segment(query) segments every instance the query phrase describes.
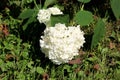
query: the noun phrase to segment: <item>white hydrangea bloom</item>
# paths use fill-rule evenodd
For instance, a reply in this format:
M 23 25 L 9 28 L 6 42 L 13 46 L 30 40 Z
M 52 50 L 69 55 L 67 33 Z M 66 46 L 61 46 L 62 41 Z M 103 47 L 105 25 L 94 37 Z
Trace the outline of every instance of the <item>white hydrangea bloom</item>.
M 50 19 L 51 14 L 49 10 L 42 9 L 40 10 L 39 11 L 37 18 L 38 19 L 40 23 L 47 23 Z
M 59 8 L 55 7 L 51 7 L 47 9 L 43 9 L 39 10 L 37 17 L 37 19 L 38 19 L 40 23 L 44 23 L 47 24 L 50 20 L 51 15 L 58 15 L 63 14 L 60 10 Z
M 44 32 L 44 36 L 40 37 L 43 39 L 41 41 L 40 39 L 40 44 L 42 52 L 45 53 L 46 57 L 48 57 L 53 63 L 58 64 L 58 65 L 62 63 L 66 63 L 70 60 L 72 60 L 74 56 L 78 55 L 78 53 L 81 46 L 82 48 L 83 44 L 84 43 L 85 43 L 84 33 L 80 30 L 80 26 L 74 27 L 76 26 L 72 26 L 66 27 L 65 24 L 61 24 L 59 23 L 54 26 L 56 27 L 47 27 Z
M 52 8 L 48 8 L 48 9 L 52 15 L 60 15 L 64 13 L 62 12 L 61 11 L 59 8 L 55 7 L 50 7 Z

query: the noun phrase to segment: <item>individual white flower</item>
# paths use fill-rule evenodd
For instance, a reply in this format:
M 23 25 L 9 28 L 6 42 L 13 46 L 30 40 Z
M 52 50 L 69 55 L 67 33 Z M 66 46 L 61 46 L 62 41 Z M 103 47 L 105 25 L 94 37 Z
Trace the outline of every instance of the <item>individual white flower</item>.
M 60 15 L 64 13 L 62 12 L 61 11 L 59 8 L 55 7 L 50 7 L 52 8 L 48 8 L 48 9 L 52 15 Z
M 37 18 L 38 19 L 40 23 L 46 23 L 51 20 L 50 19 L 51 14 L 49 10 L 45 9 L 40 9 L 42 10 L 39 10 Z
M 44 36 L 40 37 L 43 39 L 40 40 L 40 44 L 42 52 L 45 53 L 46 57 L 47 57 L 54 63 L 59 65 L 59 64 L 63 63 L 67 63 L 68 61 L 73 59 L 74 57 L 74 56 L 78 55 L 78 54 L 80 47 L 82 47 L 85 42 L 84 34 L 83 31 L 80 30 L 80 26 L 74 27 L 76 26 L 70 26 L 66 27 L 65 24 L 61 24 L 59 23 L 54 26 L 56 27 L 47 27 L 44 32 Z

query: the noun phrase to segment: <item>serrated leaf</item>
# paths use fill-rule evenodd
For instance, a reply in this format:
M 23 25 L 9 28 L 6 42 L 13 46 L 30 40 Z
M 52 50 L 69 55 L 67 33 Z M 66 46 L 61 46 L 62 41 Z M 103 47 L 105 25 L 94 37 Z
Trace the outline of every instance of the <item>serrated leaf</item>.
M 44 7 L 45 8 L 49 7 L 48 6 L 53 4 L 57 2 L 57 0 L 45 0 Z
M 100 19 L 99 19 L 96 25 L 94 30 L 94 34 L 92 38 L 92 42 L 91 47 L 92 48 L 96 47 L 99 41 L 104 37 L 105 33 L 105 23 Z
M 120 19 L 120 0 L 110 0 L 111 7 L 114 14 L 117 20 Z
M 69 22 L 69 15 L 54 15 L 56 16 L 51 16 L 51 25 L 53 26 L 57 23 L 63 23 L 67 25 Z
M 91 12 L 87 11 L 83 11 L 85 10 L 81 11 L 80 11 L 76 13 L 75 18 L 74 18 L 76 23 L 82 26 L 89 25 L 93 20 L 93 16 Z
M 86 3 L 90 2 L 92 0 L 78 0 L 79 2 Z
M 34 9 L 25 9 L 27 10 L 23 10 L 21 14 L 20 14 L 18 18 L 25 19 L 30 18 L 34 13 Z
M 37 73 L 42 74 L 44 73 L 44 69 L 40 67 L 37 67 L 36 69 Z

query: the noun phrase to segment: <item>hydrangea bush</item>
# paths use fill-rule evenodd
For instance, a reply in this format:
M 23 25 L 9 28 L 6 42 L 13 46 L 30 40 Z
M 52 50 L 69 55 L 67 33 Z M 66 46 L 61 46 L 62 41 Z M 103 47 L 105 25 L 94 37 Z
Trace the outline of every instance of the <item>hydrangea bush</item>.
M 68 28 L 65 24 L 57 23 L 56 23 L 54 27 L 52 26 L 50 26 L 46 23 L 49 23 L 51 15 L 59 15 L 64 14 L 56 7 L 50 7 L 52 8 L 44 9 L 39 10 L 38 16 L 37 19 L 38 19 L 40 23 L 42 23 L 46 24 L 46 28 L 44 32 L 44 34 L 45 35 L 41 36 L 40 43 L 41 49 L 44 54 L 45 52 L 46 57 L 48 57 L 53 63 L 58 64 L 58 65 L 63 63 L 67 63 L 75 57 L 73 56 L 77 56 L 79 52 L 79 49 L 84 46 L 82 45 L 85 43 L 84 32 L 80 30 L 80 26 L 79 24 L 76 28 L 76 26 L 68 26 Z

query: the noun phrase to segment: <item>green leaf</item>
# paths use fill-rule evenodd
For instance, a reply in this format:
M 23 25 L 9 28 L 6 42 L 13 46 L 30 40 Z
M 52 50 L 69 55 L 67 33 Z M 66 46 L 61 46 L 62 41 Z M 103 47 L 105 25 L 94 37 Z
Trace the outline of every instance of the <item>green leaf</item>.
M 44 69 L 40 67 L 37 67 L 36 69 L 37 73 L 42 74 L 44 73 Z
M 69 22 L 69 15 L 54 15 L 56 16 L 51 16 L 51 25 L 53 26 L 57 23 L 65 23 L 67 25 Z
M 96 57 L 91 57 L 86 60 L 93 62 L 98 60 L 98 58 Z
M 91 12 L 87 11 L 83 11 L 85 10 L 81 11 L 80 11 L 76 13 L 75 18 L 74 18 L 76 23 L 82 26 L 88 25 L 93 21 L 93 17 Z
M 27 30 L 25 29 L 29 26 L 27 25 L 35 21 L 37 19 L 34 17 L 30 17 L 26 23 L 26 24 L 23 25 L 23 30 Z
M 17 79 L 20 80 L 25 80 L 25 75 L 22 73 L 18 73 L 17 75 Z
M 7 68 L 12 68 L 14 65 L 14 63 L 12 62 L 7 62 L 6 64 Z
M 79 2 L 86 3 L 90 2 L 92 0 L 78 0 Z
M 63 67 L 63 71 L 65 68 L 67 71 L 68 72 L 72 72 L 72 69 L 71 71 L 70 66 L 66 65 Z
M 91 47 L 92 48 L 96 47 L 99 41 L 104 37 L 105 33 L 105 23 L 100 19 L 99 19 L 96 25 L 94 30 L 94 34 L 92 38 L 92 42 Z
M 21 14 L 20 14 L 18 18 L 25 19 L 30 18 L 34 13 L 34 9 L 26 9 L 24 10 L 23 10 Z
M 30 23 L 35 22 L 37 19 L 36 18 L 38 11 L 36 10 L 35 9 L 33 15 L 32 13 L 30 17 L 27 18 L 29 18 L 25 24 L 23 26 L 23 30 L 27 30 L 26 29 Z
M 120 19 L 120 0 L 110 0 L 110 4 L 113 12 L 117 20 Z
M 31 70 L 33 67 L 32 65 L 35 63 L 32 61 L 31 60 L 28 64 L 28 66 Z
M 53 4 L 57 2 L 57 0 L 45 0 L 44 7 L 45 8 L 49 7 L 48 6 Z
M 78 75 L 79 77 L 84 76 L 84 70 L 83 72 L 82 70 L 78 72 Z

